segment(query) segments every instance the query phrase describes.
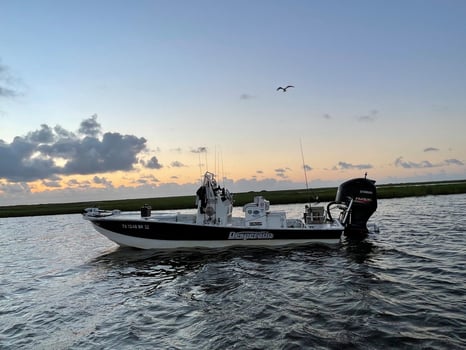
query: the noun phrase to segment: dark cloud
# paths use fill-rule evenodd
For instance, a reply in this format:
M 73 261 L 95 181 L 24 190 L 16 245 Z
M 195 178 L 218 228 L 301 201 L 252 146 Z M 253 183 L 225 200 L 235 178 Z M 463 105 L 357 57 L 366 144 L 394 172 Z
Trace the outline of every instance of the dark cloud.
M 132 182 L 136 184 L 139 185 L 145 185 L 149 184 L 150 181 L 144 178 L 140 178 L 135 181 Z
M 417 163 L 415 162 L 408 161 L 404 161 L 402 157 L 398 157 L 394 162 L 395 166 L 400 167 L 407 169 L 416 168 L 431 168 L 435 166 L 427 160 L 425 160 Z
M 68 181 L 67 184 L 69 186 L 79 186 L 80 184 L 80 182 L 79 181 L 75 179 L 72 179 Z
M 275 173 L 276 176 L 282 178 L 287 178 L 289 177 L 285 174 L 289 171 L 291 171 L 291 169 L 289 168 L 276 168 L 278 169 L 274 169 Z
M 28 184 L 24 182 L 12 183 L 7 184 L 3 183 L 0 182 L 0 193 L 8 194 L 13 196 L 17 194 L 30 194 L 31 190 Z
M 54 142 L 55 138 L 54 134 L 54 130 L 47 125 L 46 124 L 42 124 L 40 130 L 37 130 L 33 132 L 29 132 L 26 137 L 26 140 L 30 141 L 30 142 L 35 144 L 46 143 L 50 143 Z
M 79 131 L 80 136 L 66 130 L 59 126 L 52 128 L 45 124 L 41 125 L 40 129 L 29 133 L 23 137 L 18 136 L 9 144 L 0 139 L 0 177 L 13 182 L 32 181 L 42 179 L 49 179 L 54 175 L 93 174 L 123 170 L 124 171 L 132 170 L 137 161 L 137 155 L 146 148 L 146 140 L 132 135 L 124 135 L 117 133 L 106 133 L 100 138 L 96 138 L 100 132 L 100 124 L 97 123 L 96 115 L 82 122 Z
M 439 151 L 439 149 L 434 147 L 428 147 L 424 149 L 424 152 L 435 152 Z
M 76 179 L 72 179 L 68 181 L 66 183 L 69 188 L 87 189 L 91 187 L 91 181 L 87 180 L 79 181 Z
M 312 167 L 306 164 L 304 164 L 303 167 L 304 170 L 307 171 L 311 171 L 312 169 Z
M 341 161 L 340 161 L 336 167 L 334 168 L 343 170 L 356 169 L 360 170 L 369 169 L 373 168 L 373 166 L 369 164 L 353 164 Z
M 146 185 L 150 186 L 154 185 L 160 181 L 152 175 L 147 175 L 142 177 L 137 179 L 138 180 L 133 181 L 133 183 L 139 186 L 142 185 Z
M 64 144 L 60 145 L 56 143 L 62 150 L 69 151 L 65 154 L 70 158 L 67 162 L 63 169 L 63 173 L 68 175 L 73 174 L 90 174 L 102 172 L 123 171 L 128 171 L 133 169 L 133 164 L 137 163 L 137 155 L 146 148 L 146 140 L 132 135 L 122 135 L 118 133 L 105 133 L 101 140 L 91 137 L 87 137 L 69 144 Z M 52 152 L 51 155 L 59 156 L 64 153 L 58 153 Z
M 94 176 L 93 179 L 93 183 L 95 184 L 102 185 L 106 187 L 112 188 L 113 186 L 112 182 L 108 180 L 104 177 Z
M 159 163 L 158 159 L 154 156 L 145 164 L 145 168 L 146 167 L 150 169 L 160 169 L 164 166 L 163 165 Z
M 157 183 L 161 181 L 153 175 L 147 175 L 142 178 L 148 179 L 147 180 L 148 182 L 153 183 Z
M 184 167 L 186 166 L 182 163 L 178 161 L 173 161 L 170 165 L 173 167 Z
M 199 147 L 196 149 L 191 150 L 192 153 L 207 153 L 207 148 L 205 147 L 201 147 L 203 146 Z
M 394 161 L 395 166 L 401 167 L 407 169 L 430 168 L 446 166 L 454 165 L 457 166 L 462 166 L 465 164 L 461 161 L 456 159 L 447 159 L 442 162 L 436 163 L 434 164 L 426 160 L 419 162 L 405 161 L 401 156 Z
M 456 159 L 447 159 L 443 162 L 447 165 L 455 165 L 462 166 L 465 164 L 461 161 Z
M 94 115 L 87 119 L 82 122 L 81 123 L 79 130 L 78 130 L 80 134 L 91 137 L 96 137 L 101 134 L 101 126 L 97 121 L 97 116 L 95 113 Z
M 42 180 L 42 184 L 47 187 L 52 188 L 60 188 L 61 186 L 60 181 L 58 180 Z
M 37 144 L 25 138 L 19 137 L 15 137 L 12 143 L 8 144 L 0 140 L 0 178 L 4 178 L 14 182 L 28 181 L 47 178 L 53 174 L 56 174 L 60 172 L 60 168 L 56 166 L 55 162 L 51 159 L 47 158 L 44 154 L 40 153 L 37 154 Z

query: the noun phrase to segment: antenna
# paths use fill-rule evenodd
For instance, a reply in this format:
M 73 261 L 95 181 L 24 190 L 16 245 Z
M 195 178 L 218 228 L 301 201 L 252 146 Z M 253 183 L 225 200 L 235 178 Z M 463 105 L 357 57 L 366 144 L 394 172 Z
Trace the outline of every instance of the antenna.
M 224 166 L 223 155 L 223 151 L 221 147 L 220 148 L 220 162 L 222 163 L 218 165 L 221 166 L 221 173 L 222 183 L 222 187 L 225 187 L 225 179 Z M 219 171 L 220 173 L 220 168 Z
M 304 154 L 303 152 L 302 141 L 300 137 L 300 147 L 302 160 L 304 175 L 305 175 L 306 189 L 309 193 L 309 201 L 311 201 L 311 194 L 313 194 L 312 191 L 310 191 L 308 184 L 307 172 L 306 165 L 304 159 Z M 318 202 L 319 200 L 319 199 L 318 195 L 315 195 L 315 201 Z
M 200 178 L 202 184 L 203 175 L 202 177 L 202 171 L 201 156 L 199 151 L 198 154 L 199 161 L 198 166 L 199 164 Z
M 218 160 L 217 145 L 215 145 L 214 150 L 214 171 L 213 171 L 218 177 L 218 164 L 217 162 Z
M 308 184 L 307 173 L 306 165 L 305 164 L 303 150 L 301 137 L 300 140 L 300 147 L 302 159 L 304 175 L 305 175 L 306 189 L 307 190 L 309 190 Z
M 208 163 L 207 150 L 206 148 L 205 151 L 205 161 L 206 171 L 209 171 Z

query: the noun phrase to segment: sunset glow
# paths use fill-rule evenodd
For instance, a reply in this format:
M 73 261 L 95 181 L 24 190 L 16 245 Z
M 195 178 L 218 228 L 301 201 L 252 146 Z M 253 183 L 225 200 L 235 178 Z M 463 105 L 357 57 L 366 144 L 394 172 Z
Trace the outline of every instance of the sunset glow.
M 306 175 L 310 187 L 336 186 L 340 181 L 366 175 L 383 183 L 466 179 L 466 98 L 466 68 L 464 64 L 466 28 L 466 3 L 430 1 L 354 2 L 350 4 L 330 1 L 294 2 L 179 2 L 139 1 L 135 3 L 105 1 L 76 3 L 53 1 L 3 3 L 0 19 L 5 29 L 0 35 L 0 205 L 180 195 L 192 195 L 202 173 L 207 170 L 216 172 L 234 192 L 267 189 L 304 188 Z M 285 92 L 276 87 L 294 85 Z

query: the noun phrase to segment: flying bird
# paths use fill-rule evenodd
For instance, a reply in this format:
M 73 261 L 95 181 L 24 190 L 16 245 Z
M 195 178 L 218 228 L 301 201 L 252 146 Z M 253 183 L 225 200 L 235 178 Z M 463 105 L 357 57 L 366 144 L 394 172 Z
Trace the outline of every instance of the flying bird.
M 286 92 L 288 88 L 294 88 L 294 86 L 290 85 L 289 85 L 285 87 L 284 88 L 280 86 L 280 87 L 277 88 L 277 91 L 282 90 L 284 91 L 282 92 Z

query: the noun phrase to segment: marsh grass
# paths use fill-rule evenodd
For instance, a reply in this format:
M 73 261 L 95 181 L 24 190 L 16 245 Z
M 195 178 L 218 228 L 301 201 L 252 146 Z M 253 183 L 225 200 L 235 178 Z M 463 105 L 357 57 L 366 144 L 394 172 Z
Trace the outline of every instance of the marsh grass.
M 186 209 L 195 208 L 195 196 L 179 196 L 172 197 L 147 198 L 85 202 L 29 205 L 5 206 L 0 207 L 0 217 L 11 217 L 68 214 L 81 213 L 86 207 L 97 207 L 108 210 L 117 209 L 124 211 L 138 211 L 143 204 L 149 204 L 153 210 Z M 234 206 L 240 206 L 253 201 L 254 196 L 262 195 L 273 204 L 284 204 L 313 202 L 317 196 L 322 203 L 334 200 L 337 190 L 336 186 L 326 188 L 273 191 L 247 192 L 234 194 Z M 390 184 L 377 186 L 377 195 L 378 199 L 434 195 L 440 195 L 466 193 L 466 180 L 450 181 L 427 183 Z

